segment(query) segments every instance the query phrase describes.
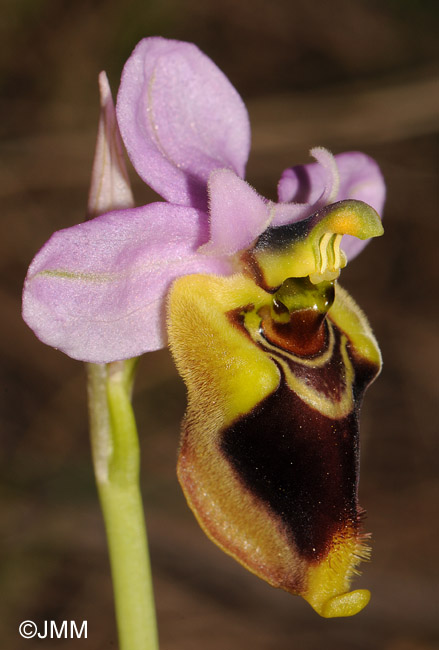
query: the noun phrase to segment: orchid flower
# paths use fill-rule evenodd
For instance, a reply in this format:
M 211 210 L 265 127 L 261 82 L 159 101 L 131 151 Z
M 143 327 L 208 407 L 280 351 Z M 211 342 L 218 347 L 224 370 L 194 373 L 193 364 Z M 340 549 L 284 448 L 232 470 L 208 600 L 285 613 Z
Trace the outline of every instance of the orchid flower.
M 116 108 L 118 126 L 131 162 L 142 179 L 166 200 L 144 206 L 115 210 L 54 234 L 32 261 L 26 280 L 23 303 L 23 317 L 41 340 L 76 359 L 100 364 L 134 357 L 169 344 L 179 371 L 188 386 L 188 407 L 183 426 L 178 475 L 189 504 L 206 534 L 244 566 L 273 585 L 303 596 L 322 617 L 354 615 L 368 603 L 368 590 L 348 591 L 359 561 L 368 556 L 358 502 L 358 418 L 363 393 L 380 371 L 381 354 L 364 314 L 337 282 L 340 271 L 372 238 L 383 233 L 380 217 L 386 192 L 378 165 L 364 153 L 352 152 L 333 156 L 320 146 L 310 151 L 316 162 L 287 169 L 280 178 L 277 203 L 262 197 L 243 179 L 250 146 L 249 116 L 239 95 L 217 66 L 192 44 L 149 37 L 140 42 L 124 67 Z

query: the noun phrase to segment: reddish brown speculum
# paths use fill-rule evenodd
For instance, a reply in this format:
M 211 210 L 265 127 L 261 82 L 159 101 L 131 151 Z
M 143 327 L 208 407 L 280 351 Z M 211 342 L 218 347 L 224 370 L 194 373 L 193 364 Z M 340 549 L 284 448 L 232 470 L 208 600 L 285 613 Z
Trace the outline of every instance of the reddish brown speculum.
M 264 335 L 272 344 L 281 349 L 302 356 L 307 356 L 316 354 L 324 348 L 326 337 L 325 319 L 326 315 L 311 309 L 299 310 L 290 315 L 290 320 L 286 323 L 279 323 L 272 319 L 267 308 L 259 313 L 262 317 L 261 326 Z

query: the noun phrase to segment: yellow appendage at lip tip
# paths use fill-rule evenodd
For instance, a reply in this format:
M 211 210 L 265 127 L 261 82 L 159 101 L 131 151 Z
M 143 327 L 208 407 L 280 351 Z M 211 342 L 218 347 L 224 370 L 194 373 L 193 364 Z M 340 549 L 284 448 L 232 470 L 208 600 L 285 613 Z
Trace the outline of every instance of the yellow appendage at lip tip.
M 360 589 L 330 597 L 316 603 L 314 599 L 304 596 L 305 599 L 321 617 L 325 618 L 346 617 L 353 616 L 360 612 L 369 603 L 371 595 L 369 590 L 365 589 Z
M 371 595 L 369 590 L 363 589 L 348 591 L 352 577 L 360 572 L 356 569 L 361 560 L 368 560 L 370 556 L 370 550 L 363 540 L 348 535 L 347 539 L 335 541 L 334 548 L 322 562 L 308 568 L 307 590 L 302 595 L 318 614 L 324 618 L 345 617 L 356 615 L 369 603 Z

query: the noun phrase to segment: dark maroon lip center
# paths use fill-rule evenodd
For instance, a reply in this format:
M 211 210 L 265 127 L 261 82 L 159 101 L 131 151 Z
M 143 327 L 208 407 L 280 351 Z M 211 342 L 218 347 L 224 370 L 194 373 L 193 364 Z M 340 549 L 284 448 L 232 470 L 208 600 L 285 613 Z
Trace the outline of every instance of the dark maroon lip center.
M 279 387 L 250 412 L 239 418 L 220 434 L 220 448 L 246 490 L 253 494 L 270 513 L 303 558 L 309 561 L 321 561 L 331 550 L 334 540 L 359 534 L 361 514 L 357 495 L 359 471 L 359 427 L 358 416 L 363 394 L 377 370 L 353 353 L 348 340 L 347 351 L 355 373 L 352 387 L 353 405 L 350 412 L 339 418 L 328 417 L 303 401 L 289 386 L 281 365 L 277 363 L 281 377 Z M 297 376 L 308 376 L 310 383 L 327 396 L 337 399 L 345 387 L 345 375 L 341 357 L 342 333 L 333 325 L 335 337 L 333 355 L 326 365 L 309 369 L 291 360 L 279 350 L 279 354 Z M 242 328 L 242 318 L 235 324 Z

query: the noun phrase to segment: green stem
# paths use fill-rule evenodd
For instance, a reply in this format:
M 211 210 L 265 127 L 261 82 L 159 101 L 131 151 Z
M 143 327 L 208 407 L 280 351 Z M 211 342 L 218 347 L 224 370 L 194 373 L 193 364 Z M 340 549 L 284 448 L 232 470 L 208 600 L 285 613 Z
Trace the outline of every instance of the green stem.
M 139 480 L 140 453 L 136 425 L 131 403 L 131 393 L 136 359 L 104 365 L 87 364 L 89 409 L 92 450 L 97 485 L 106 528 L 113 583 L 120 650 L 158 650 L 158 645 L 155 612 L 147 539 Z

